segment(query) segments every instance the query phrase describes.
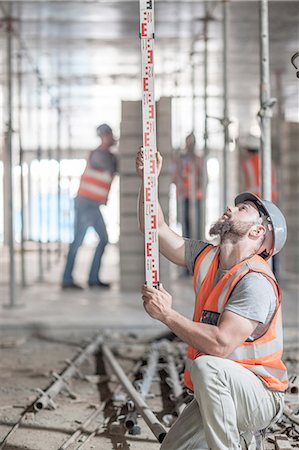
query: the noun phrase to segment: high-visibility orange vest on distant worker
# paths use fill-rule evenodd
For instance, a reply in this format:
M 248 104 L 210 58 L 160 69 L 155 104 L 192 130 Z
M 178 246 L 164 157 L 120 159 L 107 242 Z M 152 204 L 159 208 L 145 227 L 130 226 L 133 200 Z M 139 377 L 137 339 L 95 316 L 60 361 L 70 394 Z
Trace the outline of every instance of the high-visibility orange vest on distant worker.
M 81 177 L 78 193 L 78 197 L 83 197 L 98 201 L 99 202 L 105 204 L 107 203 L 108 196 L 113 178 L 113 173 L 107 170 L 99 169 L 92 168 L 89 156 L 86 167 Z
M 249 272 L 258 272 L 265 276 L 273 287 L 276 294 L 276 310 L 265 333 L 254 341 L 247 341 L 235 349 L 227 358 L 240 364 L 251 371 L 263 381 L 268 388 L 279 391 L 285 391 L 288 385 L 286 368 L 282 361 L 282 324 L 280 298 L 281 300 L 280 290 L 274 275 L 264 259 L 256 255 L 234 266 L 223 276 L 214 287 L 214 281 L 219 263 L 219 247 L 208 245 L 196 260 L 194 274 L 194 288 L 196 295 L 196 302 L 193 320 L 199 323 L 206 314 L 213 313 L 219 314 L 218 321 L 234 288 L 241 278 Z M 203 355 L 196 349 L 189 345 L 187 356 L 186 368 L 184 376 L 186 386 L 193 391 L 193 386 L 190 374 L 190 370 L 193 360 Z
M 247 159 L 242 161 L 242 166 L 244 171 L 245 177 L 245 181 L 246 185 L 245 190 L 254 194 L 261 197 L 261 190 L 260 169 L 261 161 L 259 153 L 255 153 L 250 155 Z M 272 161 L 272 201 L 276 201 L 277 196 L 276 185 L 277 187 L 276 178 L 276 171 L 274 165 Z
M 195 190 L 195 197 L 198 201 L 202 199 L 202 190 L 201 186 L 202 172 L 202 159 L 197 156 L 191 157 L 188 155 L 183 155 L 180 159 L 176 172 L 174 181 L 177 187 L 177 193 L 178 197 L 187 198 L 192 198 L 192 176 L 194 176 Z

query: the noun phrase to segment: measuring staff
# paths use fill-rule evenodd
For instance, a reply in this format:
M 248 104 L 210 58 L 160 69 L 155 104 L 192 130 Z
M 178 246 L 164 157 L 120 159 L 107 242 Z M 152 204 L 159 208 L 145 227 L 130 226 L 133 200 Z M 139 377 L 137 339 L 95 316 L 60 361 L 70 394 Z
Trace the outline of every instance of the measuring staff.
M 142 66 L 142 106 L 143 128 L 143 144 L 144 164 L 143 179 L 144 201 L 144 224 L 145 246 L 145 272 L 147 285 L 157 287 L 159 284 L 159 256 L 158 233 L 158 188 L 157 163 L 156 158 L 157 154 L 156 137 L 156 111 L 154 89 L 154 64 L 153 60 L 154 52 L 154 4 L 153 0 L 140 0 L 140 31 Z

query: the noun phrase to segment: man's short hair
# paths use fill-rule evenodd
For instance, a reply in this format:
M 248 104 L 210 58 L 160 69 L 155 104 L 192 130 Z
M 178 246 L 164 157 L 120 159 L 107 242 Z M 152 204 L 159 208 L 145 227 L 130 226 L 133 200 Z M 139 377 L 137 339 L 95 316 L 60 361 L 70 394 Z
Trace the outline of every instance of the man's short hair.
M 108 124 L 104 123 L 100 125 L 99 125 L 96 130 L 98 136 L 102 136 L 106 134 L 113 134 L 112 129 Z

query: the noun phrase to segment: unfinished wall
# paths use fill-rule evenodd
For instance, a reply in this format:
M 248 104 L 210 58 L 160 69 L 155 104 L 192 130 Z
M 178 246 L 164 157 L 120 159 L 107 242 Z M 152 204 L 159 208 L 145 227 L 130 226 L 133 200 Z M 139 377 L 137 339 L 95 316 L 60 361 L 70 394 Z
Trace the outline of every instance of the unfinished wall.
M 142 143 L 142 114 L 140 101 L 123 101 L 122 106 L 122 113 L 119 148 L 120 158 L 120 286 L 123 291 L 134 291 L 140 289 L 145 280 L 144 269 L 144 238 L 138 229 L 137 216 L 137 200 L 140 181 L 135 172 L 135 160 L 137 151 Z M 169 213 L 169 189 L 171 180 L 170 167 L 171 145 L 171 98 L 161 98 L 157 104 L 157 146 L 163 157 L 163 168 L 159 178 L 159 199 L 167 222 Z M 160 261 L 160 279 L 166 289 L 170 287 L 169 279 L 170 263 L 161 256 Z

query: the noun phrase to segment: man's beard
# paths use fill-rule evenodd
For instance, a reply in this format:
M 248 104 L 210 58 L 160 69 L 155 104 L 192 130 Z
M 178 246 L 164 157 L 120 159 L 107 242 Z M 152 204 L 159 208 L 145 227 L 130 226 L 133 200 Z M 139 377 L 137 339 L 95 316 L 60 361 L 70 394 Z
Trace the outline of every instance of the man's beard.
M 236 243 L 247 234 L 249 230 L 255 222 L 249 222 L 245 223 L 238 220 L 226 219 L 228 220 L 219 219 L 216 223 L 212 225 L 209 232 L 211 236 L 219 236 L 221 243 L 228 240 L 232 242 L 232 243 Z

